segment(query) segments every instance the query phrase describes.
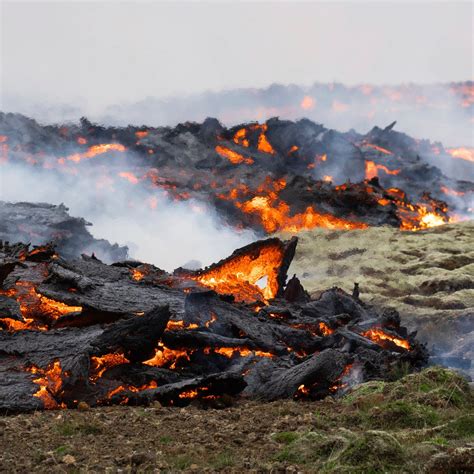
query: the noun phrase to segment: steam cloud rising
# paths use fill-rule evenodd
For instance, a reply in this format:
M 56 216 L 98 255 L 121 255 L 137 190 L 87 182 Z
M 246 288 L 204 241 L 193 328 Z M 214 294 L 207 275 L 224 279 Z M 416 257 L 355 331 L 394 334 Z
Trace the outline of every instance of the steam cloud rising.
M 154 264 L 168 271 L 198 259 L 199 264 L 207 265 L 228 255 L 236 248 L 255 240 L 254 234 L 250 231 L 238 231 L 223 224 L 209 207 L 192 201 L 180 202 L 171 201 L 161 189 L 148 190 L 134 185 L 117 175 L 119 171 L 107 162 L 107 175 L 97 183 L 96 171 L 90 174 L 68 175 L 53 173 L 49 170 L 18 164 L 9 163 L 3 165 L 0 183 L 0 200 L 15 201 L 46 202 L 56 204 L 64 203 L 70 210 L 71 215 L 80 216 L 93 223 L 90 230 L 94 237 L 107 239 L 111 242 L 129 246 L 130 257 Z M 129 157 L 124 153 L 122 164 L 126 162 Z

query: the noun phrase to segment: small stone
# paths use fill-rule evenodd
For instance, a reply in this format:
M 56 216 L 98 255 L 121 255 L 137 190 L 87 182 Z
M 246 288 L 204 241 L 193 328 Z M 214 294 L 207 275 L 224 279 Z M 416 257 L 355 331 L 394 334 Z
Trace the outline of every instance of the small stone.
M 87 402 L 83 401 L 82 401 L 78 403 L 77 408 L 77 409 L 81 411 L 85 411 L 89 410 L 90 407 Z
M 200 467 L 196 464 L 192 464 L 189 466 L 191 470 L 196 470 Z
M 76 462 L 76 460 L 73 455 L 67 454 L 62 459 L 63 462 L 68 465 L 75 464 Z

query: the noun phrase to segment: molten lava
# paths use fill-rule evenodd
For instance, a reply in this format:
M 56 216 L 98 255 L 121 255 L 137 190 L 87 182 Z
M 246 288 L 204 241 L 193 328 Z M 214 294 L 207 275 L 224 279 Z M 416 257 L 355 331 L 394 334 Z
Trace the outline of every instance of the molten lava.
M 60 361 L 55 361 L 49 365 L 47 369 L 42 369 L 35 366 L 28 367 L 24 370 L 41 376 L 32 381 L 39 386 L 38 390 L 33 396 L 42 399 L 45 409 L 55 409 L 63 406 L 56 401 L 55 396 L 60 394 L 62 387 L 62 371 Z
M 410 350 L 410 345 L 408 341 L 404 339 L 388 334 L 379 328 L 372 328 L 362 333 L 362 337 L 363 336 L 369 339 L 383 347 L 384 347 L 385 341 L 389 341 L 401 348 L 408 350 Z
M 117 143 L 111 143 L 107 144 L 100 144 L 91 146 L 86 152 L 73 154 L 61 159 L 61 158 L 57 161 L 61 160 L 60 163 L 64 163 L 66 160 L 78 163 L 82 160 L 92 158 L 98 155 L 104 154 L 110 151 L 115 151 L 122 152 L 126 151 L 126 147 L 121 144 Z
M 315 104 L 315 99 L 312 98 L 314 97 L 309 96 L 305 96 L 301 102 L 300 105 L 302 109 L 307 110 L 314 108 Z
M 401 170 L 400 169 L 392 170 L 388 169 L 385 165 L 377 164 L 372 161 L 365 160 L 365 176 L 366 180 L 369 180 L 373 178 L 378 176 L 378 170 L 380 170 L 390 175 L 397 175 L 399 174 Z
M 78 306 L 70 306 L 62 302 L 56 301 L 41 294 L 36 290 L 34 283 L 27 281 L 18 281 L 12 289 L 4 291 L 0 289 L 0 293 L 16 299 L 20 305 L 20 309 L 24 320 L 22 324 L 10 322 L 11 328 L 26 329 L 36 327 L 38 321 L 43 321 L 52 322 L 69 313 L 82 311 L 82 307 Z M 36 328 L 41 330 L 41 327 Z
M 275 297 L 279 289 L 278 274 L 284 255 L 283 249 L 278 245 L 268 244 L 260 247 L 255 251 L 247 254 L 231 257 L 222 263 L 191 277 L 203 285 L 212 289 L 221 294 L 231 294 L 239 301 L 251 302 L 259 300 L 266 301 Z
M 233 138 L 233 141 L 237 144 L 242 146 L 247 147 L 249 146 L 249 142 L 247 138 L 246 139 L 247 132 L 248 131 L 244 128 L 238 130 L 235 134 Z
M 380 152 L 384 154 L 391 155 L 393 154 L 390 150 L 383 148 L 377 145 L 365 142 L 362 145 L 362 146 L 371 148 Z
M 189 355 L 193 352 L 192 350 L 188 351 L 184 350 L 176 350 L 170 349 L 165 346 L 160 344 L 155 351 L 155 355 L 150 359 L 142 363 L 150 366 L 161 367 L 165 367 L 171 369 L 175 369 L 178 363 L 186 361 L 190 361 Z
M 254 161 L 252 158 L 246 157 L 230 149 L 220 145 L 217 145 L 215 148 L 216 152 L 221 156 L 227 159 L 234 164 L 245 163 L 250 165 L 254 163 Z
M 91 364 L 90 375 L 89 377 L 92 382 L 96 382 L 103 374 L 108 369 L 118 365 L 129 363 L 129 361 L 123 354 L 117 353 L 110 353 L 99 357 L 95 356 L 91 357 Z
M 468 147 L 461 147 L 459 148 L 448 148 L 447 151 L 452 157 L 461 159 L 472 162 L 474 163 L 474 148 Z

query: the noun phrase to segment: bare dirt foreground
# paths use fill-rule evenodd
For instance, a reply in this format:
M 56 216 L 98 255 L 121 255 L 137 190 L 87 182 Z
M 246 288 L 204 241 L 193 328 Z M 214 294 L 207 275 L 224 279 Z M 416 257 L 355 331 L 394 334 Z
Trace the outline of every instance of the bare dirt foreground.
M 223 409 L 194 406 L 183 408 L 166 408 L 156 405 L 149 407 L 108 407 L 93 409 L 48 411 L 0 418 L 1 434 L 0 472 L 218 472 L 425 472 L 434 473 L 474 471 L 474 430 L 473 393 L 464 379 L 446 369 L 430 368 L 418 374 L 408 375 L 394 382 L 371 382 L 363 384 L 339 400 L 328 398 L 320 402 L 281 401 L 273 403 L 239 402 Z

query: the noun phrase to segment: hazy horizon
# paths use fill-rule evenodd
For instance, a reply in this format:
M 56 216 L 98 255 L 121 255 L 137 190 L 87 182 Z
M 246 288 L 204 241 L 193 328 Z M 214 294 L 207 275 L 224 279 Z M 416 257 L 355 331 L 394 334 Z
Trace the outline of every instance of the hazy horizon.
M 149 97 L 164 98 L 235 89 L 261 89 L 276 83 L 309 86 L 315 82 L 337 82 L 349 85 L 367 83 L 382 84 L 459 82 L 472 79 L 472 28 L 473 8 L 471 2 L 343 2 L 339 3 L 303 2 L 152 2 L 140 1 L 115 3 L 106 1 L 24 2 L 2 1 L 1 6 L 2 50 L 1 98 L 18 98 L 22 100 L 40 100 L 45 104 L 79 106 L 93 113 L 112 105 L 139 101 Z

